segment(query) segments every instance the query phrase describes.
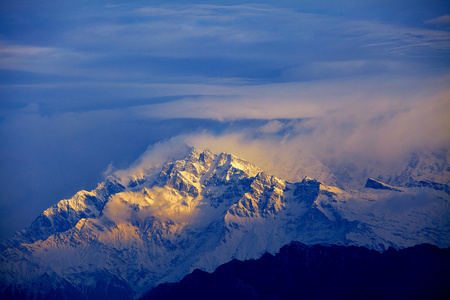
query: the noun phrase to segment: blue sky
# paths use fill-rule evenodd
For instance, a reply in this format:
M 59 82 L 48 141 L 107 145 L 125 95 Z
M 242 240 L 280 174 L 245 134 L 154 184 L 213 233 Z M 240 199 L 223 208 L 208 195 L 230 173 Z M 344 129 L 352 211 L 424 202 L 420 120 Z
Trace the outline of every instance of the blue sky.
M 278 148 L 289 153 L 301 145 L 320 156 L 345 160 L 356 155 L 361 160 L 393 161 L 412 150 L 425 146 L 447 148 L 449 144 L 450 6 L 447 1 L 269 1 L 262 3 L 251 1 L 172 1 L 85 1 L 0 1 L 0 204 L 0 240 L 25 226 L 44 209 L 81 189 L 93 189 L 109 165 L 124 169 L 155 143 L 184 136 L 183 141 L 214 147 L 232 138 L 237 153 L 241 143 L 262 142 L 277 145 L 288 140 L 289 146 Z

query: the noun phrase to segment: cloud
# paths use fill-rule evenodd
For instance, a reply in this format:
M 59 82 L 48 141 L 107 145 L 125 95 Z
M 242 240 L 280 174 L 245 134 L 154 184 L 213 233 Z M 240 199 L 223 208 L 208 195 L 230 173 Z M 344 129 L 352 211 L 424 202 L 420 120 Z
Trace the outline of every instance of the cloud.
M 277 120 L 276 120 L 268 122 L 266 125 L 265 125 L 260 128 L 260 131 L 263 133 L 268 134 L 272 133 L 273 134 L 279 132 L 285 127 L 283 123 Z
M 246 52 L 237 53 L 235 49 L 264 42 L 273 42 L 279 39 L 270 29 L 253 26 L 251 20 L 278 19 L 280 10 L 275 8 L 264 9 L 255 5 L 222 6 L 218 5 L 168 5 L 164 6 L 143 7 L 117 12 L 121 18 L 132 18 L 134 22 L 117 22 L 113 19 L 103 23 L 95 23 L 90 26 L 81 26 L 64 37 L 65 42 L 83 49 L 88 48 L 104 51 L 111 54 L 129 56 L 130 53 L 143 55 L 142 59 L 156 61 L 162 57 L 171 58 L 179 58 L 194 57 L 198 58 L 215 57 L 242 57 Z
M 320 111 L 319 106 L 312 103 L 302 102 L 293 103 L 289 100 L 281 99 L 276 103 L 269 99 L 254 99 L 228 98 L 220 99 L 207 97 L 203 97 L 199 99 L 192 99 L 188 98 L 170 104 L 166 103 L 147 106 L 136 108 L 135 114 L 142 118 L 181 118 L 185 117 L 192 118 L 200 118 L 222 120 L 245 119 L 262 119 L 285 118 L 298 118 L 316 116 Z
M 3 51 L 0 55 L 0 68 L 11 70 L 62 75 L 68 78 L 70 82 L 122 83 L 127 82 L 171 82 L 190 81 L 194 78 L 244 78 L 248 80 L 266 80 L 291 81 L 382 73 L 389 73 L 394 69 L 407 70 L 410 63 L 415 66 L 420 62 L 442 59 L 446 60 L 450 45 L 449 32 L 407 26 L 401 23 L 380 22 L 372 18 L 357 18 L 332 14 L 326 9 L 313 9 L 313 14 L 305 7 L 269 5 L 158 5 L 142 7 L 137 4 L 129 4 L 118 8 L 98 6 L 75 9 L 69 11 L 61 10 L 58 18 L 38 15 L 46 26 L 33 28 L 13 28 L 29 39 L 4 39 L 2 45 Z M 405 56 L 414 59 L 400 62 L 395 61 Z M 60 26 L 61 19 L 65 19 L 64 26 Z M 430 67 L 422 64 L 421 69 Z
M 367 49 L 369 53 L 378 57 L 382 57 L 391 56 L 397 59 L 403 56 L 410 57 L 420 57 L 427 58 L 431 53 L 436 56 L 438 55 L 443 58 L 446 58 L 446 54 L 450 48 L 450 33 L 445 31 L 433 30 L 423 28 L 411 27 L 367 21 L 352 21 L 347 23 L 341 33 L 345 32 L 351 37 L 347 38 L 349 43 L 357 42 L 359 46 Z
M 225 152 L 232 153 L 257 165 L 271 173 L 287 180 L 297 181 L 306 176 L 314 177 L 327 184 L 334 185 L 339 181 L 333 174 L 332 168 L 352 167 L 359 172 L 370 172 L 365 176 L 374 177 L 401 171 L 412 152 L 432 149 L 450 149 L 450 102 L 450 90 L 440 85 L 448 80 L 444 77 L 424 82 L 391 82 L 378 85 L 370 81 L 373 86 L 369 88 L 360 81 L 354 81 L 335 89 L 336 83 L 320 83 L 318 91 L 310 85 L 304 89 L 302 85 L 273 85 L 266 87 L 237 88 L 235 99 L 222 98 L 212 102 L 209 97 L 163 103 L 164 110 L 157 106 L 135 108 L 144 113 L 139 115 L 142 119 L 158 117 L 163 119 L 180 118 L 216 119 L 223 128 L 220 132 L 204 127 L 196 131 L 176 136 L 149 149 L 131 170 L 131 174 L 139 174 L 136 170 L 167 159 L 185 144 L 203 149 L 208 148 L 217 153 Z M 354 87 L 353 92 L 341 93 L 339 89 L 348 90 L 350 85 Z M 281 91 L 278 95 L 283 101 L 272 100 L 277 91 Z M 308 110 L 307 102 L 313 103 L 314 110 Z M 253 105 L 258 108 L 257 113 L 248 108 Z M 255 123 L 251 123 L 254 118 L 260 119 Z M 411 89 L 406 92 L 405 83 Z M 293 92 L 302 90 L 301 95 Z M 384 90 L 377 93 L 372 90 Z M 429 84 L 434 81 L 435 87 Z
M 282 100 L 265 101 L 263 97 L 273 97 L 264 87 L 256 94 L 237 97 L 235 101 L 208 102 L 210 109 L 203 109 L 203 99 L 176 102 L 167 104 L 163 114 L 157 109 L 152 113 L 168 118 L 179 117 L 182 111 L 185 117 L 196 118 L 209 118 L 222 120 L 226 129 L 219 134 L 207 130 L 181 137 L 182 142 L 201 148 L 209 148 L 217 153 L 228 152 L 238 155 L 283 178 L 291 180 L 298 180 L 305 176 L 315 177 L 329 184 L 335 183 L 337 179 L 329 175 L 331 167 L 351 165 L 362 171 L 367 168 L 373 172 L 373 176 L 401 170 L 412 152 L 450 147 L 450 102 L 450 89 L 440 86 L 449 80 L 445 77 L 440 79 L 436 78 L 429 81 L 397 82 L 383 83 L 371 81 L 372 87 L 361 85 L 363 81 L 353 81 L 337 88 L 335 84 L 321 82 L 319 91 L 310 87 L 292 98 L 284 97 L 302 89 L 285 86 L 287 90 L 282 91 L 279 96 Z M 233 120 L 252 119 L 256 117 L 268 120 L 259 125 L 249 125 L 241 127 L 232 127 Z M 308 109 L 305 98 L 313 104 L 314 110 Z M 252 105 L 258 106 L 258 113 L 248 108 Z M 340 89 L 349 91 L 349 86 L 354 87 L 352 92 L 340 92 Z M 276 91 L 283 89 L 270 86 Z M 144 113 L 148 118 L 146 107 Z M 258 89 L 253 87 L 252 92 Z
M 104 216 L 118 224 L 126 224 L 131 221 L 144 220 L 150 217 L 157 217 L 164 220 L 169 219 L 178 223 L 195 220 L 198 213 L 199 209 L 193 206 L 191 201 L 187 201 L 184 195 L 179 194 L 176 190 L 166 187 L 161 188 L 156 186 L 150 189 L 144 189 L 139 192 L 123 192 L 112 196 L 103 209 Z
M 425 24 L 450 24 L 450 15 L 446 14 L 447 15 L 443 15 L 436 18 L 425 21 Z
M 201 149 L 208 149 L 217 154 L 222 152 L 231 153 L 256 165 L 269 173 L 290 181 L 299 181 L 306 176 L 310 176 L 331 185 L 337 185 L 336 178 L 330 174 L 329 169 L 325 166 L 312 154 L 296 140 L 287 140 L 270 137 L 263 137 L 255 138 L 248 132 L 242 132 L 232 133 L 215 136 L 206 133 L 183 136 L 182 140 L 189 145 L 194 145 Z
M 128 223 L 131 219 L 132 215 L 131 206 L 127 202 L 120 198 L 117 194 L 116 196 L 111 197 L 105 206 L 103 210 L 104 215 L 109 219 L 119 224 L 124 224 Z
M 113 172 L 117 177 L 125 180 L 124 185 L 131 179 L 142 178 L 148 170 L 162 167 L 163 163 L 174 160 L 184 158 L 188 150 L 186 144 L 182 142 L 182 137 L 177 135 L 177 136 L 167 139 L 162 142 L 158 142 L 149 146 L 145 152 L 141 154 L 139 158 L 130 166 L 126 169 Z
M 282 78 L 301 81 L 302 79 L 309 78 L 321 79 L 326 78 L 353 78 L 357 76 L 367 76 L 367 74 L 375 75 L 380 74 L 398 74 L 406 72 L 410 72 L 416 68 L 420 68 L 420 66 L 410 63 L 406 63 L 395 60 L 384 60 L 372 59 L 370 60 L 349 60 L 327 61 L 316 61 L 305 63 L 300 66 L 293 66 L 284 70 L 282 73 Z
M 338 154 L 342 158 L 356 155 L 368 158 L 382 158 L 394 161 L 409 151 L 426 146 L 432 148 L 448 146 L 450 142 L 448 133 L 450 112 L 449 102 L 450 90 L 443 86 L 449 79 L 445 76 L 432 78 L 425 81 L 420 78 L 405 81 L 391 78 L 381 80 L 372 78 L 368 80 L 326 81 L 315 84 L 271 84 L 262 86 L 242 87 L 234 87 L 234 96 L 214 98 L 209 97 L 187 98 L 160 104 L 136 107 L 132 111 L 138 118 L 194 118 L 227 121 L 243 119 L 264 119 L 268 120 L 279 119 L 304 120 L 296 123 L 290 123 L 290 129 L 286 130 L 279 121 L 274 121 L 257 130 L 263 133 L 274 133 L 282 131 L 292 139 L 302 139 L 302 143 L 309 146 L 313 152 L 325 157 L 330 153 Z
M 396 192 L 390 193 L 385 197 L 377 200 L 370 210 L 383 211 L 389 211 L 395 214 L 402 214 L 410 210 L 420 209 L 429 206 L 436 204 L 441 204 L 441 199 L 432 191 L 415 191 L 417 192 L 401 193 Z
M 162 7 L 149 6 L 136 9 L 134 12 L 142 15 L 154 17 L 173 16 L 197 20 L 199 19 L 212 20 L 220 22 L 229 22 L 241 17 L 267 16 L 267 13 L 282 12 L 282 9 L 260 4 L 250 4 L 228 5 L 202 4 L 197 4 L 195 5 L 184 5 L 178 6 L 170 5 Z
M 56 50 L 53 48 L 45 47 L 29 46 L 9 45 L 3 42 L 1 43 L 0 51 L 0 55 L 10 56 L 19 55 L 30 55 L 47 54 L 50 52 L 52 52 Z
M 32 72 L 37 73 L 67 75 L 72 71 L 72 76 L 80 73 L 79 65 L 85 63 L 93 59 L 93 55 L 77 51 L 70 50 L 62 48 L 52 47 L 31 46 L 27 45 L 10 43 L 4 41 L 0 41 L 0 69 L 8 70 Z
M 450 146 L 448 131 L 450 107 L 448 101 L 450 95 L 448 90 L 441 94 L 431 95 L 425 99 L 420 98 L 402 99 L 380 99 L 368 102 L 352 103 L 348 106 L 328 115 L 323 118 L 317 118 L 309 120 L 304 124 L 300 124 L 299 129 L 303 130 L 305 126 L 311 128 L 312 134 L 305 139 L 310 139 L 308 144 L 316 145 L 316 153 L 322 152 L 325 158 L 328 152 L 343 158 L 348 155 L 347 159 L 355 155 L 367 158 L 396 161 L 410 151 L 424 147 L 437 148 Z

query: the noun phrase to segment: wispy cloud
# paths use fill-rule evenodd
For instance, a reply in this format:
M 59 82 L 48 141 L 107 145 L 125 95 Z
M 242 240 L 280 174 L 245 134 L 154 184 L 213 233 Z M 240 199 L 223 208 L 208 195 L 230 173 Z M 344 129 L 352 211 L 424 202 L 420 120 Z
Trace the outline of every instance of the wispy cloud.
M 447 15 L 443 15 L 436 18 L 425 21 L 425 24 L 450 24 L 450 15 L 446 14 Z
M 450 50 L 450 33 L 445 31 L 432 30 L 421 28 L 408 27 L 374 22 L 360 21 L 354 21 L 346 23 L 354 28 L 347 27 L 348 32 L 352 32 L 352 36 L 347 39 L 354 41 L 357 39 L 362 47 L 374 48 L 378 53 L 385 54 L 395 54 L 421 57 L 420 56 L 428 57 L 432 55 L 443 55 Z
M 9 45 L 5 43 L 0 43 L 1 47 L 0 48 L 0 55 L 10 56 L 21 55 L 28 55 L 32 56 L 33 55 L 46 54 L 56 51 L 54 50 L 56 49 L 47 47 L 25 46 L 13 45 Z
M 41 39 L 38 44 L 13 42 L 5 39 L 2 46 L 0 68 L 14 70 L 82 77 L 86 79 L 100 81 L 109 80 L 122 81 L 164 80 L 172 83 L 174 78 L 188 80 L 193 77 L 265 79 L 284 81 L 308 80 L 339 75 L 343 69 L 347 74 L 370 74 L 374 72 L 390 72 L 392 64 L 400 57 L 419 58 L 419 61 L 402 61 L 405 65 L 447 57 L 450 46 L 450 37 L 448 32 L 376 21 L 372 19 L 354 19 L 318 11 L 314 13 L 304 12 L 300 9 L 282 8 L 272 5 L 254 5 L 165 5 L 142 7 L 127 5 L 119 8 L 109 7 L 106 11 L 74 11 L 72 18 L 67 18 L 64 31 L 55 31 L 51 40 Z M 316 72 L 298 71 L 312 67 Z
M 34 46 L 19 44 L 14 44 L 3 41 L 4 42 L 0 42 L 0 69 L 7 70 L 22 71 L 47 74 L 72 75 L 80 74 L 80 70 L 78 66 L 87 62 L 93 59 L 93 55 L 89 55 L 86 53 L 78 52 L 62 48 Z
M 235 20 L 242 17 L 253 17 L 257 16 L 264 17 L 269 13 L 276 14 L 284 13 L 285 14 L 289 14 L 289 10 L 274 7 L 274 6 L 259 4 L 249 4 L 227 5 L 198 4 L 196 5 L 169 5 L 162 7 L 158 7 L 150 6 L 137 9 L 134 12 L 138 14 L 154 17 L 173 16 L 181 16 L 196 20 L 202 19 L 207 20 L 212 20 L 222 22 L 227 22 Z

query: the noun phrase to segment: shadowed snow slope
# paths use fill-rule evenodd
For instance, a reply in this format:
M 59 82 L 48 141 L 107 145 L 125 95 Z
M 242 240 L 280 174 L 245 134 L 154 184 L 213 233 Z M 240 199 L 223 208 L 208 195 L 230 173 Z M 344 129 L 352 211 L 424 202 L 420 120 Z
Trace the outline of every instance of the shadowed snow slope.
M 362 246 L 379 251 L 392 247 L 401 248 L 423 243 L 446 247 L 450 246 L 450 230 L 448 196 L 445 191 L 422 186 L 403 187 L 401 193 L 395 189 L 369 189 L 343 190 L 307 177 L 300 182 L 288 182 L 266 173 L 257 167 L 228 153 L 216 155 L 207 150 L 203 151 L 190 147 L 185 153 L 165 162 L 116 172 L 109 176 L 93 192 L 80 191 L 72 199 L 64 200 L 46 210 L 29 226 L 1 245 L 0 266 L 0 286 L 3 297 L 20 298 L 34 297 L 38 299 L 57 298 L 65 293 L 90 299 L 134 299 L 160 283 L 177 281 L 196 268 L 210 271 L 233 259 L 256 259 L 266 252 L 273 253 L 293 240 L 308 244 L 324 243 Z

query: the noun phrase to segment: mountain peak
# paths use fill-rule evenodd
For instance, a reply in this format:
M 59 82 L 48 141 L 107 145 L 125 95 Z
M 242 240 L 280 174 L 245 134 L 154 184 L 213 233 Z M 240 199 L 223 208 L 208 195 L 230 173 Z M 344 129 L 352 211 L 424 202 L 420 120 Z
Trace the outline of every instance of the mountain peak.
M 390 190 L 395 191 L 402 192 L 401 188 L 395 187 L 392 186 L 376 180 L 372 178 L 368 178 L 366 183 L 365 188 L 369 188 L 383 190 Z
M 393 197 L 394 190 L 378 191 L 371 189 L 345 191 L 308 177 L 299 182 L 289 182 L 272 175 L 258 167 L 229 153 L 214 154 L 210 151 L 185 146 L 166 155 L 153 154 L 144 157 L 130 169 L 117 171 L 110 175 L 92 191 L 80 191 L 70 199 L 62 200 L 42 213 L 30 226 L 1 245 L 0 289 L 27 290 L 39 280 L 39 276 L 46 272 L 89 297 L 94 297 L 103 284 L 114 286 L 138 296 L 159 283 L 178 280 L 195 268 L 212 271 L 219 265 L 236 258 L 243 259 L 258 258 L 265 252 L 273 253 L 292 240 L 307 244 L 322 243 L 363 246 L 381 251 L 390 246 L 398 248 L 426 242 L 442 246 L 448 246 L 450 231 L 445 215 L 438 199 L 427 206 L 407 207 L 412 213 L 400 215 L 387 210 L 377 211 L 386 205 L 381 196 Z M 430 224 L 429 219 L 438 220 Z

